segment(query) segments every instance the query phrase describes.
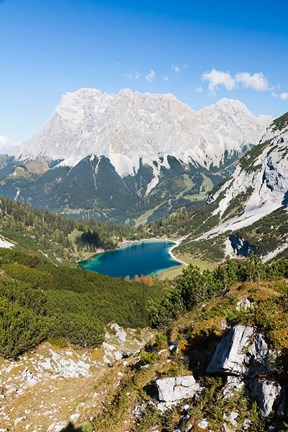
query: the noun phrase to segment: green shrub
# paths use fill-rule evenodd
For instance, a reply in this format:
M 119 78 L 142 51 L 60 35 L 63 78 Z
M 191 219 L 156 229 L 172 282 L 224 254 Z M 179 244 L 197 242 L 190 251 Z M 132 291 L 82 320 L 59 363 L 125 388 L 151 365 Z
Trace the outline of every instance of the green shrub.
M 62 314 L 57 317 L 50 318 L 48 322 L 50 336 L 56 338 L 64 338 L 68 340 L 73 344 L 83 347 L 95 347 L 101 344 L 104 340 L 104 325 L 97 319 L 92 317 L 88 317 L 83 314 L 70 314 Z
M 152 352 L 141 351 L 140 356 L 140 361 L 141 365 L 145 365 L 154 363 L 155 359 L 155 354 L 156 353 Z
M 0 355 L 7 358 L 15 358 L 21 354 L 35 347 L 43 340 L 47 337 L 47 328 L 43 320 L 35 315 L 30 311 L 11 302 L 3 298 L 0 298 Z
M 167 325 L 174 319 L 182 313 L 188 310 L 192 310 L 194 306 L 205 302 L 216 296 L 225 294 L 231 284 L 235 282 L 259 282 L 263 280 L 269 280 L 288 276 L 288 262 L 284 259 L 268 264 L 263 264 L 258 256 L 252 254 L 248 259 L 238 262 L 228 259 L 220 266 L 213 271 L 205 270 L 201 272 L 198 266 L 189 265 L 176 280 L 176 285 L 175 289 L 168 293 L 160 303 L 150 305 L 150 322 L 153 327 L 160 328 Z M 244 319 L 243 310 L 241 313 L 232 312 L 226 317 L 236 323 L 238 319 Z

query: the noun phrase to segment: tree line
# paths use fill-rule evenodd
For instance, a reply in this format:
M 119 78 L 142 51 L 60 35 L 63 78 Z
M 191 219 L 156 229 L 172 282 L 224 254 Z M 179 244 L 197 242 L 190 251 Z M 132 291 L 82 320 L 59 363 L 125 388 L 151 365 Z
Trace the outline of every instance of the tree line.
M 164 327 L 170 323 L 179 316 L 188 311 L 192 310 L 197 304 L 206 302 L 214 297 L 225 294 L 233 283 L 238 282 L 258 282 L 280 278 L 288 278 L 288 261 L 283 259 L 270 263 L 264 264 L 258 256 L 252 254 L 247 260 L 237 260 L 228 259 L 222 264 L 212 271 L 208 270 L 200 271 L 199 267 L 190 264 L 175 281 L 174 285 L 158 305 L 152 301 L 149 308 L 150 312 L 150 322 L 153 327 L 159 328 Z
M 66 258 L 71 258 L 72 253 L 83 250 L 94 252 L 97 248 L 109 249 L 113 248 L 124 239 L 136 239 L 142 236 L 141 229 L 137 230 L 125 226 L 121 226 L 110 222 L 99 222 L 91 220 L 78 220 L 69 218 L 63 215 L 50 212 L 46 210 L 36 209 L 27 204 L 18 203 L 2 196 L 0 198 L 1 232 L 9 238 L 16 241 L 19 239 L 19 234 L 40 248 L 51 251 L 59 257 Z

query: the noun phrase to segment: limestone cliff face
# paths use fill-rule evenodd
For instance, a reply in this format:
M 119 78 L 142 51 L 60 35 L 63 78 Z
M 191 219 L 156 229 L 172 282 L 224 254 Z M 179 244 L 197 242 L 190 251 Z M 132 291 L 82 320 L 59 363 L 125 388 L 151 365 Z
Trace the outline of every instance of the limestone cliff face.
M 107 94 L 95 89 L 82 89 L 64 96 L 43 128 L 29 140 L 12 150 L 14 158 L 0 174 L 0 193 L 21 202 L 29 202 L 33 206 L 60 212 L 82 218 L 91 218 L 126 223 L 151 222 L 166 216 L 176 208 L 191 206 L 195 208 L 204 202 L 213 186 L 232 173 L 239 159 L 253 144 L 257 144 L 271 120 L 268 116 L 254 116 L 240 101 L 224 99 L 199 111 L 194 111 L 171 94 L 144 94 L 125 89 L 116 94 Z
M 241 152 L 244 146 L 257 143 L 272 119 L 268 116 L 253 116 L 244 104 L 236 100 L 224 99 L 197 112 L 170 94 L 160 94 L 140 93 L 125 89 L 116 94 L 103 93 L 95 89 L 82 89 L 65 95 L 43 128 L 29 140 L 21 145 L 15 153 L 24 157 L 34 158 L 44 156 L 54 160 L 62 159 L 65 165 L 73 166 L 88 155 L 107 156 L 120 176 L 131 174 L 138 170 L 140 158 L 152 166 L 155 160 L 161 159 L 163 166 L 167 165 L 167 155 L 173 156 L 185 163 L 192 162 L 208 167 L 212 164 L 217 166 L 233 152 Z
M 242 157 L 232 175 L 208 197 L 207 216 L 200 228 L 189 232 L 187 238 L 183 243 L 183 247 L 194 249 L 198 241 L 207 242 L 207 249 L 209 249 L 211 240 L 219 242 L 219 249 L 222 249 L 223 256 L 249 255 L 252 251 L 261 254 L 265 262 L 287 250 L 288 244 L 287 230 L 285 224 L 287 217 L 288 191 L 288 112 L 281 117 L 273 121 L 264 134 L 258 145 L 254 147 Z M 262 247 L 261 242 L 264 235 L 274 235 L 274 242 Z M 267 228 L 265 233 L 261 231 L 263 225 Z M 190 241 L 194 242 L 192 247 Z
M 217 208 L 214 210 L 213 215 L 218 215 L 221 223 L 216 229 L 207 234 L 208 236 L 221 231 L 227 231 L 231 229 L 238 229 L 244 227 L 253 223 L 262 217 L 274 211 L 284 205 L 288 189 L 288 124 L 284 129 L 274 131 L 274 136 L 267 140 L 265 135 L 258 146 L 244 156 L 230 179 L 217 192 L 210 200 L 210 202 L 216 201 L 220 196 L 224 196 L 219 201 Z M 235 208 L 238 200 L 238 204 L 242 203 L 241 211 L 236 213 L 231 211 L 232 217 L 224 213 L 230 205 L 235 203 Z

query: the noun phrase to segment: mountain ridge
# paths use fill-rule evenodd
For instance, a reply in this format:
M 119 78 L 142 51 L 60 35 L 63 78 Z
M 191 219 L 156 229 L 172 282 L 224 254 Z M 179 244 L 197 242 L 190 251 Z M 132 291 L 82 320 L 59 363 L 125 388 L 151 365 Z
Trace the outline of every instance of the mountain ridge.
M 44 127 L 30 140 L 14 149 L 15 158 L 0 158 L 0 193 L 19 202 L 27 202 L 34 206 L 63 213 L 77 218 L 109 220 L 128 225 L 137 224 L 162 218 L 179 208 L 188 207 L 197 208 L 203 203 L 212 187 L 232 173 L 240 157 L 260 140 L 271 118 L 266 116 L 254 117 L 240 101 L 224 99 L 197 112 L 179 101 L 174 95 L 144 94 L 125 89 L 118 94 L 111 95 L 92 89 L 81 89 L 76 92 L 65 95 Z
M 95 89 L 80 89 L 75 92 L 65 94 L 42 129 L 29 140 L 23 143 L 16 152 L 22 158 L 48 157 L 52 160 L 63 160 L 61 165 L 73 166 L 88 155 L 105 156 L 109 158 L 120 176 L 128 175 L 138 171 L 140 157 L 144 163 L 153 164 L 153 160 L 171 155 L 187 164 L 190 160 L 207 167 L 211 164 L 219 166 L 225 152 L 238 151 L 245 145 L 258 142 L 265 128 L 272 120 L 269 116 L 253 116 L 242 102 L 235 100 L 223 99 L 215 104 L 196 111 L 178 100 L 174 95 L 132 92 L 129 88 L 122 90 L 117 94 L 102 93 Z
M 288 183 L 288 112 L 272 122 L 258 145 L 254 147 L 241 158 L 233 174 L 213 189 L 204 207 L 194 213 L 184 213 L 162 223 L 167 229 L 170 235 L 178 234 L 186 237 L 178 247 L 178 253 L 189 253 L 197 257 L 219 262 L 226 256 L 248 255 L 252 252 L 256 252 L 261 255 L 264 261 L 268 261 L 275 257 L 287 255 L 288 249 L 287 225 Z M 162 233 L 161 222 L 150 227 L 154 234 Z

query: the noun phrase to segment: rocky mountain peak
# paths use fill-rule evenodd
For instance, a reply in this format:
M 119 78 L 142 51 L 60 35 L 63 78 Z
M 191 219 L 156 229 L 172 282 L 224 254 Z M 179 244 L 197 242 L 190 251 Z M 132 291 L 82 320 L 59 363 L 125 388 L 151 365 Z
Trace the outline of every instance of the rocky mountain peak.
M 42 129 L 29 140 L 23 143 L 17 151 L 17 155 L 26 158 L 44 157 L 54 160 L 63 160 L 62 164 L 72 166 L 88 155 L 108 156 L 120 176 L 132 174 L 139 169 L 139 159 L 143 158 L 144 162 L 153 166 L 153 161 L 160 156 L 174 156 L 185 164 L 193 162 L 202 166 L 219 165 L 223 159 L 225 153 L 240 152 L 245 145 L 257 143 L 271 119 L 267 117 L 255 117 L 241 102 L 225 99 L 196 112 L 187 105 L 178 101 L 176 97 L 170 94 L 139 93 L 125 88 L 117 94 L 103 93 L 96 89 L 85 88 L 64 95 L 54 112 Z

